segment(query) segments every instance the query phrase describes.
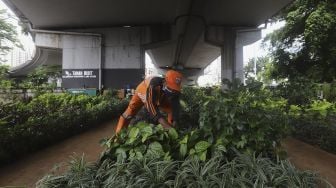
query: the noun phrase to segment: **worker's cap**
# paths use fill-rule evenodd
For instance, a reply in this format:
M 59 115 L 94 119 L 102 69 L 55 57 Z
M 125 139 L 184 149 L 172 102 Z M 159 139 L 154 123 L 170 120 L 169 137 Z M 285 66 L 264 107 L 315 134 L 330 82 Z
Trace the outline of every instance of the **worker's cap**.
M 175 91 L 180 92 L 181 88 L 182 78 L 183 78 L 182 74 L 174 70 L 168 70 L 166 73 L 165 78 L 166 82 L 166 86 L 170 89 Z

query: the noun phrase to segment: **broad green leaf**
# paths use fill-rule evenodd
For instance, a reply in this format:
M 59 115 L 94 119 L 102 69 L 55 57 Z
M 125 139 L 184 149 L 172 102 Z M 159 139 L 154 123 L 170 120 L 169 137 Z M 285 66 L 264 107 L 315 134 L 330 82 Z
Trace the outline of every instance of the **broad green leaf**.
M 153 132 L 152 127 L 148 125 L 149 126 L 144 127 L 140 129 L 141 134 L 149 134 L 149 135 L 153 134 Z
M 128 139 L 126 143 L 128 144 L 132 144 L 136 139 L 139 133 L 139 129 L 136 127 L 132 127 L 128 135 L 129 138 Z
M 185 135 L 183 139 L 178 143 L 182 144 L 187 144 L 188 140 L 188 135 Z
M 198 153 L 198 156 L 201 161 L 205 161 L 206 160 L 207 150 L 204 151 L 200 153 Z
M 171 161 L 171 159 L 170 152 L 166 152 L 164 158 L 165 161 Z
M 166 154 L 165 153 L 163 150 L 162 145 L 158 142 L 154 141 L 156 142 L 152 142 L 149 146 L 147 151 L 146 156 L 152 158 L 158 158 Z
M 147 126 L 142 129 L 140 129 L 140 130 L 142 137 L 142 143 L 144 143 L 147 139 L 147 138 L 153 134 L 153 132 L 152 127 L 148 126 Z
M 129 138 L 136 138 L 138 136 L 139 132 L 139 128 L 135 127 L 132 127 L 128 135 Z
M 142 160 L 143 158 L 143 154 L 141 152 L 137 151 L 136 153 L 136 157 L 134 157 L 138 160 Z
M 180 151 L 180 156 L 184 158 L 186 156 L 187 152 L 187 144 L 180 144 L 179 153 Z
M 145 153 L 147 148 L 145 145 L 141 145 L 135 148 L 134 149 L 136 152 Z
M 126 153 L 127 149 L 122 147 L 120 147 L 116 149 L 115 153 L 118 154 L 122 154 L 126 156 Z
M 120 144 L 116 142 L 113 142 L 110 146 L 111 149 L 115 148 L 120 146 Z
M 139 128 L 141 130 L 147 127 L 148 127 L 150 126 L 146 123 L 144 122 L 140 122 L 136 124 L 135 127 Z
M 196 153 L 195 150 L 196 149 L 190 149 L 189 154 L 190 155 L 192 155 Z
M 164 129 L 162 125 L 160 124 L 156 126 L 155 129 L 157 132 L 164 132 Z
M 196 153 L 200 153 L 208 149 L 211 145 L 209 142 L 203 141 L 198 142 L 195 146 L 195 149 Z
M 146 140 L 147 140 L 148 136 L 149 135 L 145 134 L 142 136 L 142 140 L 141 140 L 143 144 Z
M 134 158 L 136 154 L 135 153 L 134 149 L 133 149 L 129 151 L 129 158 L 132 159 Z
M 169 135 L 171 139 L 176 140 L 178 139 L 178 135 L 177 131 L 173 128 L 170 128 L 168 132 Z
M 161 142 L 162 141 L 164 140 L 164 136 L 166 136 L 164 134 L 160 134 L 158 138 Z
M 188 141 L 189 143 L 192 142 L 199 140 L 199 138 L 200 136 L 198 131 L 193 131 L 190 133 L 190 137 Z

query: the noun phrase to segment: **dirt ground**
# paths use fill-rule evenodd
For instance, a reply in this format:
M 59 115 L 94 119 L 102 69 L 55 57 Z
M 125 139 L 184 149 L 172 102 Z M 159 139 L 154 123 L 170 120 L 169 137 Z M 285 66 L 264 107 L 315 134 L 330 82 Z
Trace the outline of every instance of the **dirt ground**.
M 111 136 L 113 131 L 113 123 L 109 123 L 90 130 L 79 135 L 77 135 L 62 142 L 40 151 L 30 155 L 23 159 L 11 165 L 0 168 L 0 187 L 10 186 L 23 187 L 35 187 L 35 183 L 45 175 L 51 171 L 56 165 L 63 164 L 64 167 L 64 162 L 69 161 L 71 156 L 80 156 L 84 154 L 86 160 L 92 162 L 96 161 L 99 157 L 101 152 L 103 151 L 103 147 L 99 146 L 99 141 L 103 138 Z
M 62 142 L 33 154 L 15 163 L 0 169 L 0 187 L 10 186 L 21 187 L 35 187 L 35 183 L 59 164 L 63 164 L 70 159 L 70 156 L 81 156 L 84 152 L 85 156 L 85 160 L 93 162 L 96 161 L 103 149 L 99 144 L 99 142 L 102 138 L 111 136 L 113 131 L 113 123 L 109 123 L 68 139 Z M 336 156 L 292 138 L 288 138 L 283 142 L 284 146 L 288 153 L 289 158 L 295 166 L 301 169 L 317 171 L 326 179 L 336 187 Z
M 331 154 L 316 147 L 314 147 L 303 142 L 292 138 L 287 138 L 283 143 L 286 150 L 287 150 L 289 159 L 296 167 L 300 169 L 317 171 L 320 175 L 331 183 L 336 188 L 336 155 Z

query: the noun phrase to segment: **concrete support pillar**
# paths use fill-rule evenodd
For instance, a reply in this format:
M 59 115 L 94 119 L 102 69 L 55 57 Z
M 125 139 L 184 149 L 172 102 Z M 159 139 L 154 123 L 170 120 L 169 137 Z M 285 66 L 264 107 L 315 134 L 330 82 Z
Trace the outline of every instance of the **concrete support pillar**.
M 217 46 L 221 48 L 221 75 L 222 79 L 227 79 L 232 80 L 235 78 L 239 78 L 242 82 L 244 79 L 244 58 L 243 47 L 247 45 L 255 42 L 261 38 L 261 29 L 247 29 L 229 28 L 217 26 L 212 26 L 207 28 L 205 35 L 205 41 L 209 43 Z
M 94 88 L 99 89 L 103 86 L 106 88 L 115 88 L 119 89 L 127 86 L 134 88 L 141 82 L 145 74 L 145 51 L 143 45 L 149 43 L 148 30 L 144 27 L 118 27 L 114 28 L 101 28 L 78 30 L 74 32 L 40 31 L 36 33 L 36 42 L 37 46 L 48 48 L 62 49 L 62 54 L 63 78 L 62 87 L 67 88 Z
M 242 29 L 237 31 L 236 43 L 235 48 L 236 52 L 235 69 L 235 77 L 240 79 L 242 82 L 244 79 L 244 54 L 243 50 L 244 46 L 249 45 L 261 39 L 261 29 Z
M 221 78 L 224 79 L 232 80 L 234 78 L 235 74 L 235 60 L 236 56 L 235 49 L 235 43 L 236 35 L 235 31 L 231 30 L 224 30 L 222 34 L 223 34 L 223 39 L 221 47 Z
M 101 56 L 102 48 L 102 39 L 100 34 L 77 33 L 75 32 L 64 32 L 50 31 L 36 30 L 35 33 L 35 43 L 37 47 L 51 49 L 58 49 L 62 51 L 62 63 L 61 61 L 62 69 L 62 87 L 67 88 L 93 88 L 100 89 L 102 84 L 102 78 L 101 74 L 102 64 Z
M 243 47 L 245 46 L 236 43 L 235 50 L 235 57 L 236 57 L 235 61 L 235 65 L 234 78 L 239 78 L 242 82 L 244 79 L 244 56 Z
M 232 28 L 228 28 L 217 26 L 211 26 L 213 27 L 208 27 L 205 33 L 205 41 L 221 48 L 221 78 L 223 79 L 227 79 L 232 80 L 235 76 L 235 70 L 236 48 L 235 50 L 236 44 L 236 30 Z
M 102 68 L 101 51 L 101 36 L 87 36 L 67 35 L 63 35 L 63 54 L 62 67 L 63 71 L 62 82 L 62 87 L 67 88 L 93 88 L 100 89 L 102 84 L 102 76 L 101 72 Z
M 93 31 L 100 33 L 104 36 L 103 47 L 104 48 L 103 53 L 103 85 L 107 88 L 116 88 L 118 89 L 128 87 L 134 88 L 141 82 L 145 75 L 145 51 L 142 45 L 147 42 L 146 29 L 143 27 L 120 27 L 118 28 L 106 28 Z

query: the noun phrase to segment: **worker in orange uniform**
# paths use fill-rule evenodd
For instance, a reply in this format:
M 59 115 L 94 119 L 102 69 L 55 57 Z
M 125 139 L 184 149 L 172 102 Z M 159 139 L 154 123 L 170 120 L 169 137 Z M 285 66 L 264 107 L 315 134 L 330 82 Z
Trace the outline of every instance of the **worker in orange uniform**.
M 180 108 L 179 101 L 180 89 L 181 91 L 182 74 L 174 70 L 168 70 L 166 73 L 165 78 L 159 77 L 150 77 L 141 82 L 137 87 L 135 92 L 126 110 L 120 117 L 115 131 L 117 135 L 123 127 L 128 126 L 132 118 L 136 115 L 144 104 L 154 122 L 160 123 L 164 128 L 169 128 L 173 125 L 178 121 Z M 159 110 L 166 112 L 168 116 L 168 120 L 166 120 Z

